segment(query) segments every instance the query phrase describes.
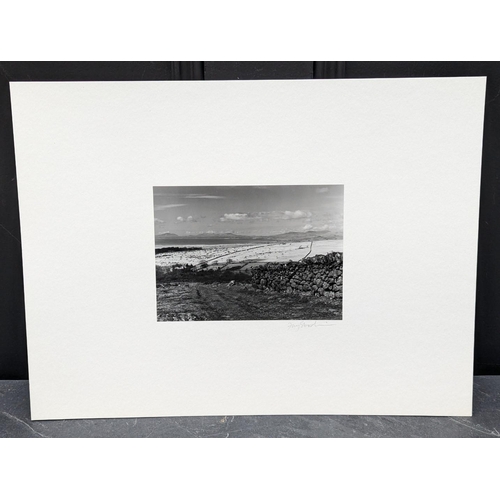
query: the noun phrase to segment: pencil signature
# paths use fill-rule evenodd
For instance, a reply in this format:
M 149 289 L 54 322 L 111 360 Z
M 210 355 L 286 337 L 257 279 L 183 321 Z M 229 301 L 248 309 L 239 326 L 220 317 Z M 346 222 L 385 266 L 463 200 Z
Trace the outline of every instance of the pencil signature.
M 288 323 L 288 329 L 298 329 L 313 328 L 323 326 L 331 326 L 332 322 L 310 321 L 296 321 Z

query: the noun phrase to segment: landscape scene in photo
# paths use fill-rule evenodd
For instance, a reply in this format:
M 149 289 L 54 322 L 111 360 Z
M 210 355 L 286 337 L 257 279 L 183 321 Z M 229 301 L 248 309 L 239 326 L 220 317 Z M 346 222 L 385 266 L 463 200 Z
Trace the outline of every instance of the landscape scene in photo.
M 343 223 L 344 185 L 290 185 L 264 186 L 238 186 L 154 187 L 156 288 L 158 321 L 281 320 L 342 320 L 343 276 Z

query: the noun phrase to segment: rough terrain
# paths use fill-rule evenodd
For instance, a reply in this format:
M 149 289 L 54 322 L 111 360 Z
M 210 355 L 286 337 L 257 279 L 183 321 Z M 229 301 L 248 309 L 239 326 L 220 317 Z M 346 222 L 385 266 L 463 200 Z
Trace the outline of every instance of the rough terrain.
M 157 289 L 158 321 L 235 320 L 335 320 L 342 319 L 342 300 L 313 296 L 300 296 L 272 291 L 255 290 L 249 283 L 236 283 L 232 285 L 226 283 L 177 282 L 164 282 L 158 284 Z

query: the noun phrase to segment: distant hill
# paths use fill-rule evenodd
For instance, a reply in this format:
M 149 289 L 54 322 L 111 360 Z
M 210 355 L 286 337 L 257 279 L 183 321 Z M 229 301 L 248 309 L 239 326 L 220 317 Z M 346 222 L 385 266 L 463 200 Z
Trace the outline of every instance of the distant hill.
M 243 236 L 232 233 L 207 233 L 192 235 L 178 235 L 174 233 L 161 233 L 163 234 L 158 234 L 154 237 L 158 240 L 174 240 L 178 239 L 187 240 L 213 239 L 230 239 L 239 238 L 237 239 L 252 238 L 248 236 Z
M 338 239 L 342 239 L 341 236 L 336 234 L 329 231 L 309 231 L 305 232 L 289 232 L 271 236 L 265 237 L 273 241 L 302 241 L 321 240 Z
M 200 241 L 201 240 L 225 240 L 229 241 L 233 240 L 253 242 L 251 241 L 288 242 L 319 240 L 342 239 L 342 235 L 328 231 L 314 231 L 300 232 L 297 231 L 293 232 L 289 232 L 273 235 L 256 236 L 252 235 L 243 235 L 232 233 L 206 233 L 194 235 L 186 235 L 182 236 L 172 233 L 166 233 L 160 234 L 155 237 L 157 241 L 166 242 L 180 240 Z
M 169 232 L 165 232 L 167 233 L 163 233 L 155 235 L 156 238 L 162 238 L 175 237 L 179 237 L 179 235 Z

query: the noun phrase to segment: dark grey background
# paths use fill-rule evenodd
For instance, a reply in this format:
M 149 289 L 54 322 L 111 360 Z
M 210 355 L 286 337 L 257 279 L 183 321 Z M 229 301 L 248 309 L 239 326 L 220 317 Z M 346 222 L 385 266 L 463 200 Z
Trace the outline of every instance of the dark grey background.
M 500 107 L 500 63 L 495 62 L 110 62 L 4 62 L 0 64 L 0 304 L 0 379 L 28 379 L 22 271 L 21 244 L 9 86 L 9 81 L 56 81 L 205 79 L 209 80 L 240 79 L 374 78 L 437 77 L 456 76 L 488 76 L 487 83 L 480 211 L 476 316 L 475 375 L 500 375 L 500 260 Z

